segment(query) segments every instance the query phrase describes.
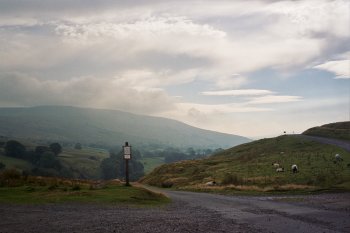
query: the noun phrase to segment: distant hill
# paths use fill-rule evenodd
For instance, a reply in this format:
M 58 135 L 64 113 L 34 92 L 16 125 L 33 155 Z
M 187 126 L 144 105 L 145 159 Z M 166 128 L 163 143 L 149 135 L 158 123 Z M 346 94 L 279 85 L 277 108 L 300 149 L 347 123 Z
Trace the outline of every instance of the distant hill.
M 316 189 L 332 189 L 336 187 L 344 189 L 350 190 L 350 153 L 338 147 L 320 143 L 301 137 L 290 135 L 285 135 L 274 138 L 263 139 L 241 145 L 231 148 L 205 159 L 186 161 L 163 165 L 155 169 L 143 178 L 142 182 L 151 185 L 167 187 L 172 186 L 180 189 L 191 190 L 218 191 L 226 192 L 234 190 L 274 191 Z M 299 173 L 293 174 L 291 170 L 292 164 L 297 164 L 299 168 Z M 280 167 L 284 168 L 285 172 L 276 172 L 276 168 L 272 163 L 278 163 Z M 205 183 L 211 181 L 215 181 L 220 186 L 206 186 Z M 335 161 L 335 154 L 341 154 L 343 161 Z
M 15 138 L 27 138 L 35 140 L 46 140 L 64 142 L 78 142 L 87 144 L 91 144 L 113 146 L 118 146 L 128 141 L 133 145 L 156 144 L 178 147 L 227 148 L 250 141 L 248 138 L 235 135 L 227 134 L 196 128 L 177 121 L 164 118 L 138 115 L 120 111 L 82 108 L 62 106 L 39 106 L 41 107 L 21 108 L 0 108 L 0 135 Z
M 311 128 L 303 132 L 304 135 L 317 136 L 323 137 L 340 139 L 345 140 L 350 140 L 350 121 L 345 121 L 347 122 L 340 122 L 328 124 Z

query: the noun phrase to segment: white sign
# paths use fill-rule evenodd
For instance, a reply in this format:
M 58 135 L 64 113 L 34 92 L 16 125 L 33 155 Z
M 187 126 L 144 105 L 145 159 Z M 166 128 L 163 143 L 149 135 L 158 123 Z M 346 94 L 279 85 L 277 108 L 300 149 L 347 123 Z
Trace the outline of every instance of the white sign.
M 124 146 L 124 159 L 131 159 L 131 147 L 129 146 Z

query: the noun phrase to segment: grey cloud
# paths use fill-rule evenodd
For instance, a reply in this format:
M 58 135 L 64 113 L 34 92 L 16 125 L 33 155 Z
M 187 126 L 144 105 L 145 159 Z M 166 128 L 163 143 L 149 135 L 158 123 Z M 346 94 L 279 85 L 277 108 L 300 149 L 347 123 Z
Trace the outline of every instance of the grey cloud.
M 0 73 L 0 105 L 5 106 L 24 106 L 45 105 L 49 104 L 58 105 L 67 105 L 102 108 L 118 109 L 136 113 L 149 114 L 154 114 L 174 108 L 173 99 L 160 89 L 154 90 L 138 90 L 123 83 L 119 83 L 115 80 L 107 79 L 101 79 L 90 77 L 72 79 L 68 81 L 46 80 L 45 81 L 19 73 Z

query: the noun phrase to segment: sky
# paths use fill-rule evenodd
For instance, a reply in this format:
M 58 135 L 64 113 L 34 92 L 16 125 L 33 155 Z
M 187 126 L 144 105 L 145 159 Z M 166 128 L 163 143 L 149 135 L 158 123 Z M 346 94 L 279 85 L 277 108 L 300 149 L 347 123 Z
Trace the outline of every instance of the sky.
M 174 1 L 146 0 L 121 1 L 115 0 L 15 0 L 0 0 L 0 107 L 27 107 L 43 105 L 61 105 L 120 110 L 139 114 L 171 118 L 201 128 L 253 138 L 272 137 L 286 133 L 300 133 L 311 127 L 333 122 L 350 121 L 350 0 L 316 0 L 294 1 L 262 0 L 258 1 L 235 0 L 178 0 Z

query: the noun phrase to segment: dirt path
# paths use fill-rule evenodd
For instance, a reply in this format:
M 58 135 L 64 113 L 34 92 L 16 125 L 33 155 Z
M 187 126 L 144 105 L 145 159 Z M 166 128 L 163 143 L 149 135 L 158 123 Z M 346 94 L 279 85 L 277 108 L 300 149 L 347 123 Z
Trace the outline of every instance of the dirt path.
M 350 232 L 350 193 L 340 194 L 327 194 L 311 196 L 275 197 L 247 197 L 227 196 L 211 194 L 160 190 L 172 198 L 173 203 L 166 206 L 154 208 L 141 208 L 122 206 L 109 206 L 84 204 L 16 205 L 0 204 L 0 233 L 25 232 L 88 232 L 118 232 L 129 233 L 157 232 L 161 233 L 174 232 L 203 232 L 208 233 L 213 232 L 299 232 Z

